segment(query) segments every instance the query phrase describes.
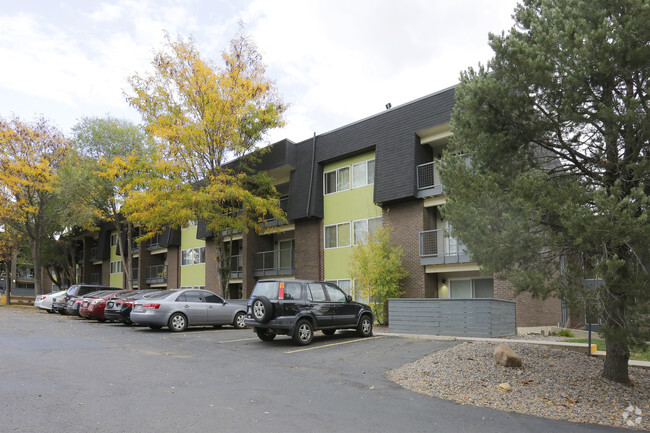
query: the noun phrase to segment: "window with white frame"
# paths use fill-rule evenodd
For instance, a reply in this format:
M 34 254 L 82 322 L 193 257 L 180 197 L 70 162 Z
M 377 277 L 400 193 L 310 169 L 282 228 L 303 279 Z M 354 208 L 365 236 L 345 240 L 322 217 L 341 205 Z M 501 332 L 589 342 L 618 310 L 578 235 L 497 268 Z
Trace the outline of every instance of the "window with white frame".
M 450 298 L 460 299 L 477 298 L 494 298 L 494 283 L 492 278 L 482 278 L 480 279 L 467 279 L 449 280 Z
M 122 273 L 122 261 L 114 261 L 110 263 L 110 272 L 111 274 Z
M 333 279 L 329 280 L 326 280 L 326 282 L 335 284 L 347 294 L 351 294 L 351 280 L 349 279 Z
M 112 233 L 110 236 L 110 246 L 112 247 L 117 245 L 118 243 L 118 237 L 117 233 Z
M 374 184 L 375 162 L 374 158 L 373 160 L 364 161 L 356 164 L 352 164 L 352 188 L 356 188 L 364 186 Z
M 188 221 L 186 225 L 182 228 L 184 230 L 199 226 L 198 225 L 198 221 L 194 220 L 190 220 L 192 221 Z
M 327 226 L 324 228 L 325 232 L 324 234 L 325 238 L 325 248 L 350 247 L 350 222 L 342 223 Z
M 329 194 L 341 191 L 350 189 L 350 167 L 346 166 L 335 170 L 324 173 L 324 184 L 325 194 Z
M 183 266 L 201 264 L 205 264 L 205 247 L 199 247 L 195 248 L 182 250 L 181 255 L 181 265 Z
M 353 226 L 353 241 L 355 246 L 366 243 L 374 236 L 377 230 L 382 224 L 382 217 L 376 217 L 367 219 L 354 221 Z

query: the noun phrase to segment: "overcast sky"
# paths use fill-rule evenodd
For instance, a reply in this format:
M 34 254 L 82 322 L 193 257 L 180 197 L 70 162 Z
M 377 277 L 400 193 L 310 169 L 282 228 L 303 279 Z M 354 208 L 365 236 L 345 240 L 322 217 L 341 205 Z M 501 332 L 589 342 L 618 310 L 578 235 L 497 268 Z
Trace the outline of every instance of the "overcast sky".
M 383 111 L 387 102 L 396 106 L 457 84 L 461 71 L 487 61 L 492 55 L 488 42 L 488 32 L 500 33 L 513 25 L 512 15 L 516 0 L 189 0 L 0 0 L 0 117 L 15 116 L 30 121 L 41 115 L 49 119 L 67 134 L 79 118 L 112 115 L 139 123 L 138 114 L 124 101 L 123 90 L 129 91 L 126 78 L 136 73 L 143 75 L 149 71 L 153 51 L 162 47 L 164 31 L 194 38 L 203 58 L 218 61 L 242 20 L 262 54 L 270 78 L 276 81 L 281 95 L 291 106 L 286 116 L 287 127 L 269 133 L 267 143 L 287 138 L 297 142 Z

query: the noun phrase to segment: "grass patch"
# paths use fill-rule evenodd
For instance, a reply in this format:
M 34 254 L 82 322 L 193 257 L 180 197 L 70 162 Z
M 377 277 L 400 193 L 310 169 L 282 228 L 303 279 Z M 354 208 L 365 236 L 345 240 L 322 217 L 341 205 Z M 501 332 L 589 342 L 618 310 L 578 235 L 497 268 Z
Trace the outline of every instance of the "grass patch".
M 650 347 L 644 351 L 637 348 L 631 348 L 630 351 L 630 359 L 632 360 L 645 361 L 650 362 Z M 605 340 L 601 338 L 592 338 L 592 344 L 597 344 L 597 350 L 605 351 L 606 349 Z M 574 343 L 583 343 L 588 344 L 588 338 L 570 338 L 563 341 Z

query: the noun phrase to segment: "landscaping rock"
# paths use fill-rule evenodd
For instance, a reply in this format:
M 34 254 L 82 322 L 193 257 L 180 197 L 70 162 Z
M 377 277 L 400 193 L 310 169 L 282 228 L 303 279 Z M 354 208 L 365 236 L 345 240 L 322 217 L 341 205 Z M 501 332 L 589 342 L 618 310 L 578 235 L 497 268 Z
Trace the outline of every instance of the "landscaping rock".
M 511 390 L 511 386 L 509 383 L 505 382 L 506 383 L 500 383 L 498 386 L 501 390 L 507 392 Z
M 493 355 L 496 362 L 500 365 L 507 367 L 522 367 L 522 362 L 521 357 L 508 346 L 504 344 L 499 344 L 495 349 Z

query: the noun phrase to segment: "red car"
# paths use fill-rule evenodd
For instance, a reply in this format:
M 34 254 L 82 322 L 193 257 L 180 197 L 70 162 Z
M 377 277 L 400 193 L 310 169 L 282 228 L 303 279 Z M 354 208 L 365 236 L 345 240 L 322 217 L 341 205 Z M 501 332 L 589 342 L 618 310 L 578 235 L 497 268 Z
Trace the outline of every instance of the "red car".
M 89 319 L 95 319 L 101 322 L 107 321 L 104 312 L 106 306 L 106 302 L 112 297 L 119 294 L 130 293 L 135 293 L 135 290 L 121 290 L 117 291 L 113 290 L 111 291 L 105 291 L 96 293 L 91 297 L 84 297 L 81 304 L 79 311 L 80 316 Z

